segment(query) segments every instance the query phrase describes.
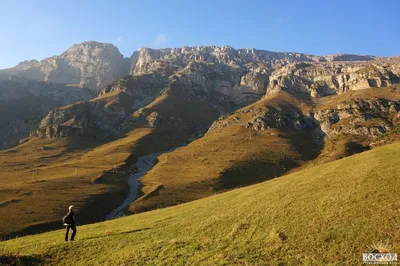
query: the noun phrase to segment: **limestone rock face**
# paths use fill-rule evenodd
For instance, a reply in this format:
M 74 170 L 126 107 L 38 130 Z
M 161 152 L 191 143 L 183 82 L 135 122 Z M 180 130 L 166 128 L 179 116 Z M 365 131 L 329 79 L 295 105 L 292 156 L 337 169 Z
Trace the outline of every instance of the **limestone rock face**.
M 323 56 L 317 56 L 298 53 L 282 53 L 252 49 L 235 49 L 229 46 L 202 46 L 200 47 L 190 47 L 159 49 L 142 48 L 131 56 L 131 74 L 136 75 L 149 74 L 149 73 L 168 76 L 178 73 L 186 77 L 206 90 L 213 90 L 221 92 L 229 96 L 234 103 L 241 105 L 260 99 L 266 92 L 269 94 L 280 91 L 305 92 L 314 97 L 339 93 L 348 90 L 372 87 L 375 83 L 381 85 L 396 83 L 391 74 L 397 72 L 388 69 L 384 66 L 375 73 L 369 73 L 367 77 L 356 73 L 351 77 L 345 76 L 364 68 L 372 68 L 370 62 L 376 57 L 344 54 Z
M 313 97 L 321 97 L 334 94 L 341 94 L 348 91 L 364 89 L 374 87 L 383 87 L 399 83 L 400 79 L 399 71 L 400 61 L 396 61 L 389 65 L 386 62 L 373 61 L 369 62 L 311 63 L 291 63 L 274 71 L 269 78 L 269 84 L 267 88 L 267 94 L 272 94 L 279 91 L 294 92 L 301 92 L 309 94 Z
M 127 76 L 116 81 L 102 89 L 98 97 L 91 100 L 55 109 L 49 112 L 45 118 L 43 118 L 37 130 L 31 132 L 31 136 L 36 136 L 49 138 L 58 137 L 76 137 L 86 139 L 101 140 L 113 139 L 120 131 L 123 127 L 124 120 L 134 111 L 150 103 L 156 98 L 167 83 L 167 79 L 151 75 L 145 75 L 139 77 Z
M 71 136 L 86 139 L 90 139 L 95 140 L 100 139 L 102 140 L 107 139 L 111 140 L 118 131 L 120 125 L 128 114 L 127 110 L 122 106 L 118 104 L 114 104 L 107 106 L 105 102 L 101 101 L 80 103 L 67 108 L 58 108 L 51 111 L 48 114 L 41 122 L 39 126 L 39 129 L 31 133 L 31 136 L 48 137 L 46 138 L 57 137 L 67 137 Z
M 259 73 L 255 72 L 249 72 L 249 73 L 243 76 L 242 77 L 240 83 L 241 86 L 245 86 L 250 88 L 256 92 L 262 94 L 264 94 L 266 90 L 266 87 L 263 76 Z
M 125 61 L 122 55 L 119 51 L 118 48 L 110 44 L 99 43 L 95 42 L 85 42 L 85 43 L 74 45 L 60 56 L 72 69 L 72 74 L 81 74 L 75 76 L 80 77 L 80 85 L 84 87 L 95 88 L 100 88 L 112 82 L 126 72 L 125 65 Z M 64 75 L 68 77 L 68 73 Z
M 371 137 L 377 137 L 382 135 L 393 128 L 396 125 L 400 123 L 400 100 L 372 99 L 351 99 L 337 104 L 334 108 L 330 108 L 318 111 L 315 115 L 315 117 L 320 123 L 321 129 L 329 138 L 340 134 L 368 136 Z
M 127 73 L 129 68 L 129 60 L 125 60 L 122 55 L 116 47 L 110 44 L 94 42 L 86 42 L 74 45 L 66 51 L 60 55 L 47 58 L 39 62 L 35 60 L 23 62 L 13 68 L 0 71 L 0 75 L 4 77 L 16 77 L 36 81 L 43 81 L 61 84 L 73 84 L 77 86 L 94 89 L 98 89 L 110 83 L 121 76 Z
M 210 119 L 253 103 L 272 94 L 283 91 L 295 97 L 299 93 L 313 98 L 317 98 L 374 87 L 383 87 L 400 82 L 400 58 L 379 58 L 371 56 L 342 54 L 336 55 L 319 56 L 297 53 L 272 52 L 254 49 L 235 49 L 229 46 L 208 46 L 159 49 L 143 48 L 136 52 L 128 59 L 124 59 L 115 46 L 94 42 L 87 42 L 73 46 L 62 54 L 39 61 L 26 61 L 13 68 L 0 71 L 0 78 L 24 80 L 42 80 L 50 83 L 71 84 L 81 87 L 100 89 L 98 97 L 90 101 L 56 109 L 48 113 L 36 131 L 32 135 L 46 137 L 59 137 L 74 136 L 105 139 L 115 137 L 132 124 L 140 122 L 150 127 L 167 129 L 169 125 L 197 131 L 200 127 L 192 118 L 185 120 L 182 114 L 176 113 L 171 117 L 155 108 L 164 99 L 168 98 L 163 108 L 177 111 L 176 106 L 181 106 L 187 113 L 191 107 L 187 104 L 209 109 L 201 111 L 211 114 L 201 123 L 202 127 L 208 127 Z M 314 118 L 307 114 L 296 115 L 272 111 L 267 114 L 259 114 L 246 126 L 258 130 L 264 130 L 271 126 L 279 128 L 287 126 L 295 129 L 306 130 L 315 127 Z
M 273 64 L 282 65 L 292 62 L 310 62 L 345 61 L 367 61 L 375 58 L 372 56 L 366 56 L 342 54 L 338 55 L 317 56 L 298 53 L 276 52 L 253 49 L 235 49 L 229 46 L 197 46 L 193 47 L 171 48 L 159 49 L 141 48 L 138 53 L 133 55 L 132 57 L 136 63 L 131 65 L 131 74 L 137 74 L 148 73 L 156 70 L 161 62 L 169 62 L 171 68 L 183 68 L 190 62 L 220 63 L 235 67 L 242 66 L 249 64 L 256 64 L 263 63 L 269 65 Z

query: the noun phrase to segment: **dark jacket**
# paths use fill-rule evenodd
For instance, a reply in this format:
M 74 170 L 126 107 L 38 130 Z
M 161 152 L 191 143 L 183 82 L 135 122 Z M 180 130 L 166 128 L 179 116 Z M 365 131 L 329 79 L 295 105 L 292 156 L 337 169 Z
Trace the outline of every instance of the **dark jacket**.
M 68 224 L 75 225 L 75 217 L 74 219 L 75 213 L 72 211 L 68 213 L 67 216 L 67 221 L 70 221 L 70 223 Z

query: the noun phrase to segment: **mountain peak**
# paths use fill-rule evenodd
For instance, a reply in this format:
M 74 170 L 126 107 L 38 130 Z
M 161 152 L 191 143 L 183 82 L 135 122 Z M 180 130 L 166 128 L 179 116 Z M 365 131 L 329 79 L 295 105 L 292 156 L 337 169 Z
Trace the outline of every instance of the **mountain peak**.
M 94 41 L 85 41 L 77 44 L 73 44 L 71 48 L 75 46 L 83 46 L 100 47 L 114 47 L 118 49 L 115 45 L 110 43 L 106 43 Z

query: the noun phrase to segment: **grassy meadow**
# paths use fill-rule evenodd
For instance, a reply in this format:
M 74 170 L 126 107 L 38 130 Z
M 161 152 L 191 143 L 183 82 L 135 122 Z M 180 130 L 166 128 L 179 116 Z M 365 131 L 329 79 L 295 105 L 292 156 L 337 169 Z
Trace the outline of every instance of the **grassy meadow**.
M 388 242 L 396 252 L 400 252 L 400 142 L 328 163 L 312 167 L 258 184 L 175 206 L 95 224 L 79 226 L 76 242 L 64 243 L 62 230 L 0 242 L 0 249 L 4 256 L 18 255 L 18 259 L 24 263 L 52 265 L 360 265 L 362 261 L 362 253 L 368 251 L 368 246 L 380 241 Z

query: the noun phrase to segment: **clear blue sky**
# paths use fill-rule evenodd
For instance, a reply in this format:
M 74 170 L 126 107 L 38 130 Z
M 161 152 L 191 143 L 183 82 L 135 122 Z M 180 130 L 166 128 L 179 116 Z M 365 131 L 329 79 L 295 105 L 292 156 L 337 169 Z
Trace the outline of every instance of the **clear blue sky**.
M 65 0 L 0 0 L 0 68 L 10 67 L 25 59 L 40 59 L 61 53 L 73 44 L 91 40 L 114 43 L 125 56 L 129 56 L 140 47 L 174 47 L 204 45 L 229 45 L 235 48 L 255 48 L 276 51 L 292 51 L 316 54 L 349 53 L 381 55 L 400 55 L 400 0 L 329 0 L 307 1 L 297 0 L 289 1 L 281 0 L 277 1 L 193 0 L 178 1 L 170 0 L 153 1 L 149 0 L 105 1 Z

